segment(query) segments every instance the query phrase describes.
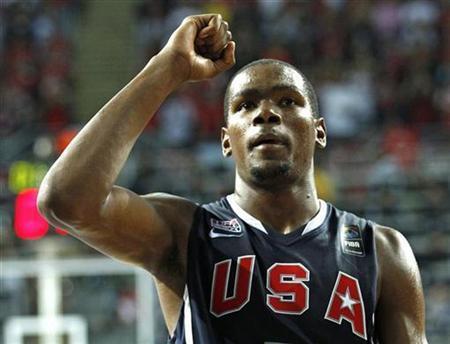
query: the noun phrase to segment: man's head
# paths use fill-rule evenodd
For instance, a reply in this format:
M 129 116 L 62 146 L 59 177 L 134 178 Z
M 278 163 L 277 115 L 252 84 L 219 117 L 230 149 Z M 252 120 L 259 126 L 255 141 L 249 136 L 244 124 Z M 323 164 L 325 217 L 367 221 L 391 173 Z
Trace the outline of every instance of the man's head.
M 229 83 L 225 96 L 224 109 L 227 127 L 222 129 L 222 147 L 224 156 L 234 156 L 239 177 L 245 181 L 266 188 L 277 188 L 295 183 L 304 177 L 312 175 L 312 165 L 315 146 L 326 147 L 326 134 L 323 119 L 319 118 L 317 100 L 311 84 L 299 70 L 287 63 L 275 60 L 258 60 L 244 67 L 236 73 Z

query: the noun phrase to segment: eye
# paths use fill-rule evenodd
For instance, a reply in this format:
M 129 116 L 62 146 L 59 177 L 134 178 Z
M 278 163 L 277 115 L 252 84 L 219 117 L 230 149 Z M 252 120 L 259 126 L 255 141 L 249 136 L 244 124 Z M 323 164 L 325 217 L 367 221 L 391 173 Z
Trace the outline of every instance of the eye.
M 295 101 L 291 98 L 287 97 L 283 97 L 280 101 L 280 103 L 279 101 L 280 106 L 285 107 L 287 107 L 291 106 L 295 104 Z
M 244 101 L 238 106 L 237 111 L 241 111 L 242 109 L 247 110 L 247 111 L 252 109 L 256 107 L 256 106 L 255 102 L 251 101 Z

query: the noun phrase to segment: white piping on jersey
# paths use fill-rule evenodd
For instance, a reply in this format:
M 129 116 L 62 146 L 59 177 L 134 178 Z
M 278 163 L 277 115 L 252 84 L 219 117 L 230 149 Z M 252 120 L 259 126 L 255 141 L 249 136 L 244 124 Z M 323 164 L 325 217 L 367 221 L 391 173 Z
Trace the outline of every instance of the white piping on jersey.
M 267 234 L 268 234 L 261 221 L 254 217 L 250 214 L 240 207 L 234 199 L 234 194 L 231 194 L 226 197 L 232 209 L 242 220 L 250 225 L 255 228 Z M 319 210 L 317 214 L 308 222 L 303 231 L 302 234 L 303 235 L 317 228 L 322 225 L 326 217 L 327 213 L 327 204 L 323 200 L 319 199 Z
M 186 284 L 184 295 L 183 297 L 184 301 L 184 323 L 185 339 L 185 343 L 188 344 L 194 344 L 193 338 L 192 327 L 192 316 L 191 311 L 190 302 L 187 285 Z
M 268 234 L 266 230 L 260 220 L 257 219 L 248 213 L 244 210 L 236 203 L 234 199 L 233 194 L 231 194 L 227 196 L 226 197 L 233 211 L 244 221 L 253 227 L 258 229 L 266 234 Z
M 321 226 L 325 220 L 327 213 L 327 207 L 328 209 L 327 203 L 320 199 L 319 200 L 319 211 L 307 224 L 302 233 L 302 235 L 304 235 L 308 233 Z

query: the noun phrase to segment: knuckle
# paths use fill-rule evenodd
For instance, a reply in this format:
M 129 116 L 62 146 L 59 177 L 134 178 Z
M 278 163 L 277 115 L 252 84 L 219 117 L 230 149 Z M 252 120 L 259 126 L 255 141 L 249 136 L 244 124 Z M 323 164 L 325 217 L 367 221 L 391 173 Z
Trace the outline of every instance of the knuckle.
M 195 17 L 193 16 L 189 16 L 185 18 L 184 19 L 182 23 L 183 24 L 196 24 L 197 21 Z

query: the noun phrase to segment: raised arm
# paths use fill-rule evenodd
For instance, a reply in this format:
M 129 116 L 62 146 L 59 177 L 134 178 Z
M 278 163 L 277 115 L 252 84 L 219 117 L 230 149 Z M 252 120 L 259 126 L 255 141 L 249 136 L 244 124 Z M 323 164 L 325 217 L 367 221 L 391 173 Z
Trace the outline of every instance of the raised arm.
M 211 78 L 234 65 L 234 45 L 226 22 L 218 15 L 209 14 L 187 17 L 172 35 L 164 48 L 152 58 L 142 71 L 135 77 L 98 112 L 79 133 L 51 168 L 41 184 L 38 199 L 38 206 L 42 214 L 52 223 L 68 229 L 77 237 L 110 256 L 139 265 L 154 273 L 173 256 L 175 251 L 186 243 L 186 233 L 191 223 L 195 205 L 189 201 L 176 196 L 157 194 L 139 196 L 128 190 L 113 185 L 138 137 L 157 109 L 168 95 L 184 82 Z
M 378 226 L 376 239 L 378 259 L 380 269 L 379 294 L 375 321 L 380 339 L 380 343 L 397 344 L 423 344 L 427 343 L 425 332 L 425 310 L 424 299 L 419 270 L 414 255 L 408 242 L 399 232 L 390 228 Z

